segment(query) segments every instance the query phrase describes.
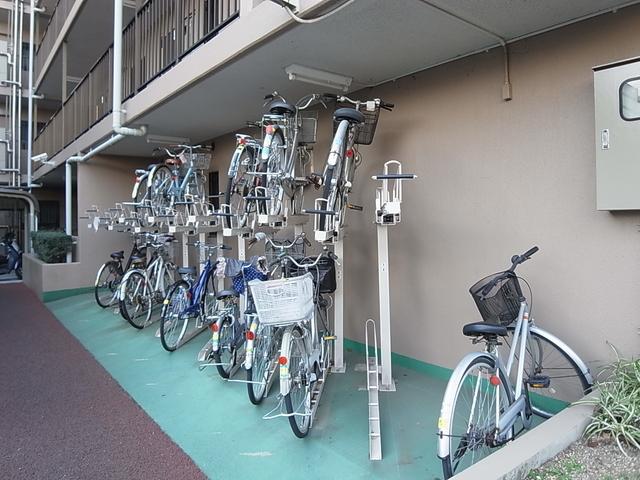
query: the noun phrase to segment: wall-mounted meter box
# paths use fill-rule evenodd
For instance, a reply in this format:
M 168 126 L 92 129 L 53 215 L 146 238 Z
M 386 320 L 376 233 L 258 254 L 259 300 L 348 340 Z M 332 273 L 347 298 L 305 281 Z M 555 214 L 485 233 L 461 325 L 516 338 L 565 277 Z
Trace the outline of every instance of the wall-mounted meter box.
M 640 57 L 596 67 L 594 69 L 596 151 L 597 210 L 640 210 Z

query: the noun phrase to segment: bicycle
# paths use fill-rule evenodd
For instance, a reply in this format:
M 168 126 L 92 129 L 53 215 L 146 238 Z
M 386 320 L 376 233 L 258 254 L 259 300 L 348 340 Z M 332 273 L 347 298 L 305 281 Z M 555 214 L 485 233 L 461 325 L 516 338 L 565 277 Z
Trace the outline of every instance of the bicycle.
M 324 94 L 322 98 L 335 100 L 339 105 L 348 105 L 336 109 L 333 115 L 334 123 L 334 136 L 324 170 L 321 183 L 323 190 L 322 197 L 315 202 L 314 209 L 306 209 L 305 213 L 317 215 L 316 220 L 316 239 L 320 241 L 330 240 L 344 225 L 346 208 L 362 211 L 360 206 L 348 204 L 348 196 L 352 188 L 356 168 L 360 165 L 362 158 L 358 150 L 357 145 L 368 145 L 372 144 L 381 108 L 391 112 L 395 106 L 378 98 L 367 101 L 353 100 L 345 96 L 339 96 L 332 94 Z
M 174 276 L 175 266 L 169 259 L 166 244 L 173 241 L 173 236 L 148 235 L 150 245 L 155 248 L 152 258 L 145 268 L 136 268 L 129 271 L 124 275 L 119 292 L 119 309 L 122 316 L 136 329 L 141 329 L 149 324 L 154 306 L 162 303 L 166 295 L 168 287 L 174 283 Z
M 262 177 L 256 174 L 260 168 L 260 153 L 261 146 L 259 142 L 250 135 L 236 134 L 236 146 L 229 166 L 227 186 L 225 193 L 224 202 L 229 211 L 224 219 L 226 228 L 232 228 L 232 217 L 237 218 L 238 228 L 243 228 L 251 223 L 251 215 L 256 213 L 255 203 L 247 200 L 247 198 L 256 197 L 255 189 L 261 185 L 260 181 Z
M 263 165 L 260 170 L 262 178 L 261 184 L 256 190 L 256 197 L 262 213 L 271 217 L 285 214 L 285 196 L 290 200 L 292 214 L 300 213 L 302 205 L 302 189 L 311 181 L 304 176 L 306 165 L 311 164 L 312 146 L 316 142 L 317 117 L 308 114 L 305 118 L 302 114 L 312 103 L 323 98 L 320 94 L 311 94 L 303 97 L 294 104 L 290 104 L 279 93 L 275 92 L 267 96 L 269 113 L 262 116 L 262 125 L 264 129 L 264 138 L 261 150 L 261 161 Z M 296 178 L 296 170 L 302 174 Z
M 224 245 L 209 246 L 196 243 L 192 246 L 198 246 L 210 254 L 203 266 L 200 275 L 196 276 L 197 272 L 195 267 L 178 267 L 177 272 L 182 278 L 169 288 L 169 292 L 164 300 L 161 316 L 160 335 L 161 343 L 164 349 L 170 352 L 174 351 L 178 348 L 185 337 L 190 319 L 195 318 L 195 330 L 202 329 L 206 324 L 206 319 L 214 307 L 217 297 L 215 285 L 215 273 L 218 261 L 212 262 L 210 256 L 214 251 L 231 249 Z
M 134 236 L 133 245 L 124 267 L 122 263 L 124 259 L 124 251 L 117 251 L 110 254 L 111 259 L 104 263 L 98 270 L 94 286 L 94 296 L 97 304 L 102 308 L 107 308 L 118 300 L 118 290 L 125 273 L 133 266 L 144 268 L 146 261 L 146 247 L 138 248 L 137 242 Z
M 283 330 L 279 358 L 280 402 L 275 409 L 281 408 L 284 403 L 285 413 L 264 415 L 266 419 L 284 416 L 288 418 L 291 429 L 296 437 L 304 439 L 312 426 L 313 420 L 331 363 L 332 355 L 332 342 L 336 338 L 330 333 L 327 314 L 330 300 L 322 295 L 322 281 L 320 275 L 320 261 L 324 258 L 332 262 L 336 260 L 336 256 L 325 247 L 324 251 L 316 257 L 308 257 L 299 262 L 288 254 L 280 259 L 285 269 L 288 264 L 297 269 L 293 276 L 264 282 L 249 282 L 261 324 L 281 327 Z M 311 272 L 317 272 L 315 279 Z M 333 280 L 335 291 L 335 276 Z
M 164 216 L 170 214 L 176 203 L 184 203 L 186 197 L 205 201 L 204 186 L 205 182 L 204 171 L 209 169 L 212 154 L 210 150 L 200 146 L 177 145 L 160 149 L 170 157 L 162 164 L 155 165 L 148 174 L 147 181 L 147 199 L 155 216 Z M 136 206 L 137 209 L 146 207 L 142 206 Z M 186 164 L 186 171 L 182 171 Z
M 268 394 L 270 386 L 273 381 L 279 355 L 282 334 L 282 330 L 279 326 L 262 323 L 252 307 L 248 320 L 249 328 L 246 334 L 246 353 L 244 365 L 246 373 L 248 395 L 251 403 L 255 405 L 261 404 Z M 280 264 L 280 258 L 287 254 L 298 257 L 304 257 L 304 247 L 308 243 L 303 232 L 291 241 L 285 240 L 280 241 L 269 238 L 262 232 L 258 232 L 252 242 L 265 240 L 265 253 L 269 262 L 270 278 L 276 276 L 276 269 Z M 287 277 L 287 272 L 282 272 L 283 276 Z
M 522 431 L 531 428 L 533 414 L 546 418 L 590 392 L 593 385 L 593 378 L 587 366 L 569 346 L 550 333 L 535 325 L 527 299 L 523 296 L 519 280 L 527 281 L 515 275 L 516 266 L 528 260 L 539 248 L 535 246 L 521 255 L 513 255 L 510 269 L 486 277 L 472 286 L 470 290 L 484 321 L 464 325 L 463 334 L 472 338 L 473 344 L 482 342 L 486 344 L 484 352 L 468 353 L 454 370 L 446 389 L 438 422 L 438 456 L 441 460 L 445 478 L 449 478 L 488 455 L 495 449 L 514 439 Z M 503 363 L 500 346 L 504 340 L 508 351 L 507 364 Z M 521 419 L 522 427 L 517 433 L 515 423 Z

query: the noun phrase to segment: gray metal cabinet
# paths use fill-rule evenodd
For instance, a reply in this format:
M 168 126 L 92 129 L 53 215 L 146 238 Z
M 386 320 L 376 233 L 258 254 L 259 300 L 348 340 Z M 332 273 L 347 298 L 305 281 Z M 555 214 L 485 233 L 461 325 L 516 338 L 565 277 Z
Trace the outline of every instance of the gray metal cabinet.
M 594 68 L 595 112 L 597 210 L 640 210 L 640 57 Z

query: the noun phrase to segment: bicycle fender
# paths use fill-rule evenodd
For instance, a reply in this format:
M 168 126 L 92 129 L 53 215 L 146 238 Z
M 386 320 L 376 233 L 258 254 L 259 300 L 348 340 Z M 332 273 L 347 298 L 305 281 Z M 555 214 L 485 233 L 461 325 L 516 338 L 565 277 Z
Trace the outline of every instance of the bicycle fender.
M 269 159 L 272 141 L 276 131 L 279 129 L 276 125 L 271 125 L 272 128 L 267 128 L 261 152 L 261 160 L 265 161 Z
M 469 365 L 477 359 L 483 357 L 492 362 L 494 361 L 493 357 L 484 352 L 473 352 L 466 355 L 458 364 L 454 370 L 448 382 L 445 392 L 437 425 L 438 431 L 438 441 L 437 454 L 440 459 L 444 459 L 450 454 L 449 449 L 449 437 L 451 430 L 449 415 L 453 406 L 458 386 Z M 505 377 L 508 378 L 505 372 Z
M 254 345 L 256 332 L 258 328 L 258 321 L 254 318 L 251 323 L 249 331 L 253 333 L 253 340 L 246 339 L 245 356 L 244 368 L 248 370 L 252 367 L 254 351 Z
M 228 177 L 235 177 L 239 167 L 239 162 L 242 154 L 247 146 L 243 144 L 239 144 L 234 151 L 230 164 L 228 172 Z
M 153 167 L 149 172 L 146 177 L 147 185 L 148 189 L 152 187 L 151 180 L 154 176 L 155 173 L 160 167 L 165 166 L 163 162 L 162 164 L 158 164 Z
M 284 365 L 280 364 L 279 370 L 280 384 L 280 394 L 283 396 L 288 394 L 291 387 L 291 383 L 289 371 L 289 363 L 288 362 Z M 283 334 L 281 342 L 281 357 L 285 357 L 289 361 L 292 333 L 295 326 L 288 326 Z
M 108 261 L 103 264 L 102 265 L 98 270 L 94 284 L 94 287 L 97 287 L 99 282 L 99 277 L 100 279 L 101 274 L 108 265 L 113 263 L 115 262 L 109 261 Z
M 217 325 L 217 330 L 212 331 L 212 351 L 214 352 L 218 352 L 219 348 L 220 329 L 222 328 L 222 325 L 225 318 L 224 316 L 219 316 L 214 324 Z
M 131 196 L 132 199 L 135 200 L 137 196 L 139 190 L 140 184 L 146 180 L 147 180 L 148 176 L 148 174 L 146 174 L 140 177 L 136 177 L 136 181 L 133 188 Z

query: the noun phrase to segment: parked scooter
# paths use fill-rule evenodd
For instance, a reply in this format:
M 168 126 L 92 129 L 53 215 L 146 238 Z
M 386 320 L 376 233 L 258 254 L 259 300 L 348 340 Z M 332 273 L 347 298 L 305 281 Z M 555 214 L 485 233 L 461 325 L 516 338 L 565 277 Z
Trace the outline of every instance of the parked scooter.
M 0 247 L 3 247 L 5 252 L 5 258 L 0 260 L 0 274 L 8 274 L 14 271 L 16 275 L 20 280 L 22 277 L 22 256 L 23 252 L 18 244 L 14 233 L 10 231 L 5 234 L 4 239 L 0 243 Z

